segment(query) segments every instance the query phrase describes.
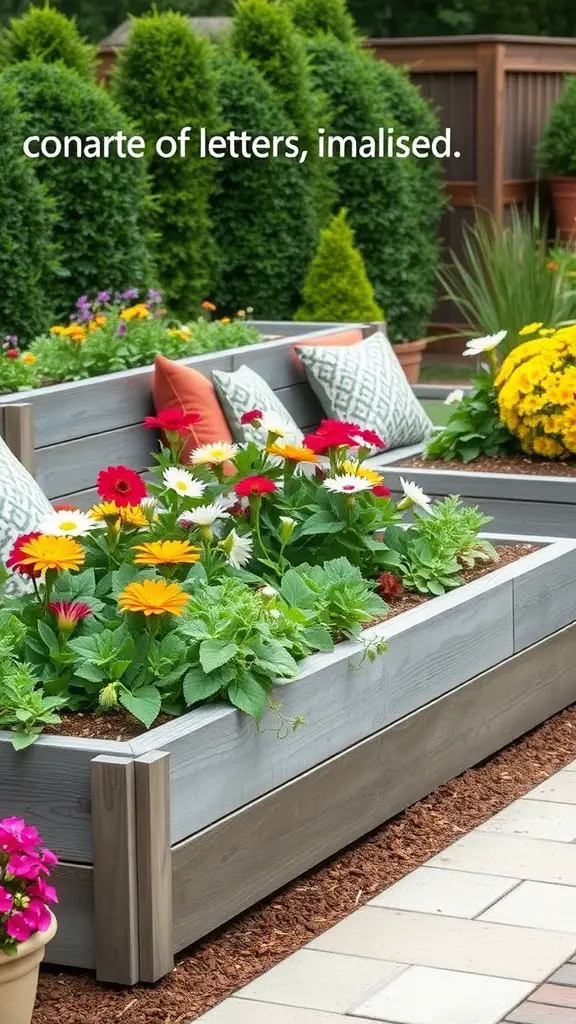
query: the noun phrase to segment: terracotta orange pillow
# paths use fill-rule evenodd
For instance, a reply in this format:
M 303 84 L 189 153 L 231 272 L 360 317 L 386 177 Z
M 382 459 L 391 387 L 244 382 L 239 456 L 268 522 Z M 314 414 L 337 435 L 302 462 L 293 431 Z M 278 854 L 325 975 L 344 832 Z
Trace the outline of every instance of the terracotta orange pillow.
M 332 347 L 349 346 L 364 340 L 362 329 L 357 328 L 345 331 L 335 332 L 317 340 L 297 341 L 298 347 L 317 347 L 321 346 Z M 292 357 L 296 365 L 301 366 L 301 361 L 293 348 L 292 353 Z
M 153 400 L 157 414 L 164 409 L 179 409 L 188 414 L 199 413 L 202 419 L 190 428 L 190 440 L 186 445 L 183 452 L 182 461 L 186 463 L 191 449 L 218 441 L 233 441 L 232 435 L 220 405 L 212 382 L 196 370 L 172 361 L 161 355 L 155 357 L 155 367 L 153 385 Z

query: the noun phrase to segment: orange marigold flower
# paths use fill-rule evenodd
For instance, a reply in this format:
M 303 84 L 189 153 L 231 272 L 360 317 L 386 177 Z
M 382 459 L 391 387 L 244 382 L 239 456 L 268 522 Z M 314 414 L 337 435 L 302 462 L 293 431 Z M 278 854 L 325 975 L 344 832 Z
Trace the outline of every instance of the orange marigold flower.
M 548 261 L 545 268 L 551 271 L 555 271 L 558 270 L 558 264 L 554 261 Z
M 188 601 L 189 597 L 178 583 L 161 580 L 142 580 L 144 581 L 130 583 L 119 595 L 118 601 L 121 611 L 140 612 L 146 616 L 168 614 L 181 616 Z
M 287 443 L 282 443 L 278 441 L 268 446 L 267 450 L 270 454 L 275 455 L 290 461 L 305 463 L 316 463 L 320 462 L 319 456 L 309 448 L 301 446 L 292 445 Z
M 134 549 L 137 553 L 134 559 L 135 564 L 148 565 L 174 565 L 197 562 L 200 557 L 199 549 L 191 545 L 188 540 L 165 540 L 148 542 L 138 545 Z
M 210 312 L 216 311 L 217 307 L 215 304 L 208 300 L 206 300 L 201 303 L 201 307 L 206 310 Z
M 17 568 L 32 568 L 34 574 L 42 574 L 51 569 L 59 571 L 77 571 L 84 562 L 85 558 L 85 553 L 80 543 L 74 538 L 67 536 L 49 536 L 41 534 L 35 537 L 31 535 L 29 539 L 19 546 Z

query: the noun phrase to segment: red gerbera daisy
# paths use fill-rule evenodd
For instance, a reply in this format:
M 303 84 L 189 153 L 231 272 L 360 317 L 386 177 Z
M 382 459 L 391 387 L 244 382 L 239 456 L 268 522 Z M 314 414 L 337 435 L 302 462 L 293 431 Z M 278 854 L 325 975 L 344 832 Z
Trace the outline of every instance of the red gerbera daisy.
M 38 579 L 42 574 L 36 571 L 29 565 L 21 564 L 23 559 L 26 557 L 26 553 L 22 551 L 22 546 L 28 543 L 29 541 L 34 540 L 41 536 L 40 531 L 35 531 L 22 535 L 16 539 L 6 563 L 6 567 L 15 571 L 22 575 Z
M 242 425 L 250 424 L 261 420 L 263 415 L 262 411 L 258 409 L 254 409 L 242 414 L 240 421 Z
M 375 432 L 369 429 L 360 429 L 356 432 L 355 436 L 359 438 L 366 443 L 366 445 L 375 447 L 381 449 L 385 449 L 387 446 L 384 440 Z
M 380 485 L 376 485 L 372 488 L 372 492 L 376 497 L 387 498 L 391 497 L 392 493 L 390 489 L 383 485 L 379 484 Z
M 176 433 L 180 436 L 186 436 L 189 432 L 189 427 L 201 421 L 201 415 L 198 413 L 186 413 L 180 409 L 163 409 L 155 416 L 146 416 L 143 422 L 145 427 L 160 430 L 166 433 Z
M 329 428 L 321 426 L 316 433 L 305 436 L 303 443 L 305 447 L 309 448 L 316 454 L 321 455 L 329 449 L 336 447 L 350 447 L 356 444 L 350 435 L 347 428 L 342 424 L 335 424 Z
M 263 476 L 255 475 L 247 477 L 239 482 L 234 486 L 234 490 L 238 497 L 244 497 L 256 494 L 260 495 L 273 492 L 277 490 L 276 484 L 270 479 Z
M 60 601 L 62 602 L 50 602 L 47 607 L 56 617 L 57 625 L 61 632 L 71 632 L 80 620 L 91 615 L 91 609 L 87 604 L 80 602 Z
M 120 466 L 118 467 L 109 467 L 99 473 L 97 480 L 97 488 L 99 496 L 105 501 L 115 502 L 117 506 L 138 505 L 147 496 L 146 486 L 140 474 L 126 467 Z

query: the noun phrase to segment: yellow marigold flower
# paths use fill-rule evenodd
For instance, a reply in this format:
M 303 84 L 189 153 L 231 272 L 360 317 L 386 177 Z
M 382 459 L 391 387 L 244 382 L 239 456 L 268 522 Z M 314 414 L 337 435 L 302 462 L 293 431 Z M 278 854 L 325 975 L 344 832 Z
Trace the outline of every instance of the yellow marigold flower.
M 55 325 L 49 328 L 49 334 L 60 335 L 64 335 L 67 329 L 63 326 L 59 325 Z
M 548 337 L 554 334 L 555 330 L 552 328 L 541 328 L 543 329 L 539 330 L 539 335 L 542 337 Z
M 112 519 L 116 519 L 120 517 L 120 508 L 113 502 L 101 502 L 91 507 L 89 511 L 90 516 L 98 521 Z
M 222 317 L 219 322 L 223 324 L 229 324 L 231 323 L 231 319 L 228 317 Z
M 154 541 L 137 545 L 134 549 L 137 553 L 134 559 L 135 564 L 154 566 L 155 565 L 174 565 L 197 562 L 200 557 L 200 550 L 190 544 L 189 540 L 165 540 L 163 541 Z
M 307 447 L 288 444 L 280 440 L 268 446 L 267 451 L 271 454 L 285 459 L 291 461 L 305 463 L 320 463 L 320 458 L 317 454 Z
M 120 317 L 125 321 L 129 321 L 135 319 L 147 319 L 150 315 L 150 311 L 147 305 L 143 303 L 139 303 L 134 306 L 123 309 L 120 313 Z
M 534 452 L 544 457 L 551 458 L 557 457 L 563 454 L 563 446 L 558 442 L 544 436 L 538 436 L 534 438 L 533 445 Z
M 381 473 L 379 473 L 356 462 L 351 460 L 345 460 L 343 464 L 342 470 L 344 473 L 356 476 L 366 480 L 375 486 L 381 483 L 383 478 Z
M 246 311 L 242 309 L 241 309 L 236 312 L 236 317 L 239 319 L 244 319 L 246 316 Z
M 107 321 L 107 316 L 101 313 L 94 315 L 94 323 L 96 323 L 98 327 L 104 326 Z
M 21 358 L 21 362 L 28 365 L 34 365 L 37 361 L 37 357 L 33 353 L 29 352 L 25 352 Z
M 102 502 L 92 507 L 89 511 L 90 516 L 98 521 L 112 521 L 119 520 L 122 524 L 137 527 L 145 527 L 149 525 L 149 521 L 139 505 L 131 505 L 120 507 L 113 502 Z
M 168 614 L 181 616 L 188 601 L 189 597 L 178 583 L 161 580 L 145 580 L 131 583 L 119 594 L 118 603 L 121 610 L 132 612 L 141 612 L 146 616 Z
M 533 322 L 523 327 L 519 332 L 519 335 L 522 336 L 533 334 L 538 330 L 543 327 L 543 322 Z
M 85 553 L 80 543 L 74 538 L 67 536 L 56 536 L 40 535 L 21 544 L 19 551 L 19 564 L 30 567 L 37 573 L 44 573 L 49 570 L 66 571 L 77 571 L 84 562 L 85 558 Z
M 171 337 L 176 337 L 183 341 L 189 341 L 191 336 L 191 331 L 187 328 L 183 328 L 179 329 L 167 329 L 166 334 Z

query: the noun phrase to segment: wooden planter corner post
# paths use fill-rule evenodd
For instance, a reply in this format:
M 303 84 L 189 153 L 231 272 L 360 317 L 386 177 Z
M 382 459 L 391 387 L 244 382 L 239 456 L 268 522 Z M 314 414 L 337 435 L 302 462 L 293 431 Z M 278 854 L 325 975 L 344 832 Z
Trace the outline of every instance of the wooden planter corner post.
M 24 404 L 0 405 L 0 434 L 13 453 L 30 473 L 34 476 L 35 472 L 34 422 L 33 407 L 29 402 Z
M 173 966 L 169 794 L 169 754 L 153 751 L 135 759 L 100 754 L 91 761 L 91 789 L 96 968 L 97 980 L 131 986 L 139 981 L 153 982 L 170 971 Z

